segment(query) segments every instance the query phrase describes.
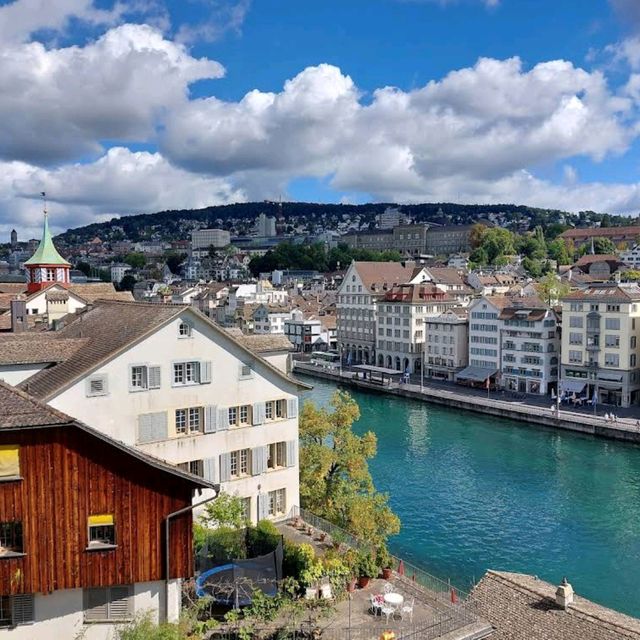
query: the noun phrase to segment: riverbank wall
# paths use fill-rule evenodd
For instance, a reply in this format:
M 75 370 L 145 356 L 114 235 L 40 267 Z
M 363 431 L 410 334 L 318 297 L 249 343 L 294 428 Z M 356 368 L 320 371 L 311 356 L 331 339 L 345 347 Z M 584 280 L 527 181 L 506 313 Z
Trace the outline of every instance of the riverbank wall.
M 522 422 L 534 427 L 540 426 L 582 433 L 599 437 L 636 443 L 640 443 L 640 430 L 633 421 L 608 422 L 601 417 L 593 416 L 561 409 L 559 413 L 543 407 L 529 405 L 524 402 L 512 402 L 489 397 L 485 398 L 465 393 L 464 389 L 458 390 L 430 387 L 426 382 L 422 388 L 418 385 L 392 383 L 384 386 L 357 378 L 353 372 L 341 372 L 303 362 L 294 362 L 293 372 L 332 381 L 339 384 L 370 392 L 408 398 L 463 411 L 479 413 Z

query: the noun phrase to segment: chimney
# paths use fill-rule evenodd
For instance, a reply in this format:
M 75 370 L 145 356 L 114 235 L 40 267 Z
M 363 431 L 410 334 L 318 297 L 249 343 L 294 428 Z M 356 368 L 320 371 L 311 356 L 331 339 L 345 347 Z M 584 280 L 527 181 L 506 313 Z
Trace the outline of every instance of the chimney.
M 14 333 L 18 333 L 27 331 L 27 315 L 26 302 L 23 298 L 12 299 L 10 303 L 11 317 L 11 331 Z
M 573 602 L 574 592 L 572 587 L 570 583 L 568 583 L 567 578 L 563 577 L 562 583 L 558 587 L 555 594 L 556 598 L 557 605 L 566 611 Z

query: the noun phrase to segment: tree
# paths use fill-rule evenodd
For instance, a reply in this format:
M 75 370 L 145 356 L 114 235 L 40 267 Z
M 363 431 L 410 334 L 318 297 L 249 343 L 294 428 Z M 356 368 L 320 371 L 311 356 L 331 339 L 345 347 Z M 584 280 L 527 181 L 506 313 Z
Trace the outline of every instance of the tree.
M 133 252 L 124 257 L 124 262 L 128 264 L 134 268 L 143 268 L 146 263 L 146 259 L 144 254 L 137 252 Z
M 176 274 L 180 265 L 186 259 L 187 255 L 186 253 L 171 253 L 167 256 L 166 263 L 171 272 Z
M 353 423 L 360 418 L 359 406 L 347 392 L 336 391 L 331 400 L 332 410 L 318 407 L 312 403 L 305 403 L 300 416 L 300 493 L 302 506 L 312 511 L 372 544 L 384 544 L 388 536 L 398 533 L 401 523 L 388 505 L 388 496 L 376 490 L 370 474 L 367 461 L 376 455 L 377 439 L 374 433 L 369 431 L 358 437 L 353 431 Z
M 626 282 L 634 282 L 640 280 L 640 270 L 632 269 L 626 270 L 628 271 L 621 272 L 621 279 Z
M 471 229 L 469 238 L 470 246 L 473 249 L 477 248 L 480 246 L 484 233 L 487 229 L 486 225 L 478 223 L 473 225 Z
M 610 239 L 602 237 L 598 237 L 594 239 L 594 247 L 595 253 L 600 255 L 609 254 L 616 254 L 616 248 L 614 244 Z
M 514 240 L 514 236 L 509 230 L 498 227 L 494 227 L 485 231 L 482 236 L 480 247 L 486 252 L 489 264 L 494 264 L 498 257 L 512 255 L 515 253 Z
M 558 265 L 564 265 L 572 263 L 572 255 L 570 252 L 566 242 L 560 238 L 556 238 L 556 239 L 548 243 L 548 253 L 551 258 L 556 261 Z
M 133 292 L 136 281 L 135 277 L 130 274 L 125 274 L 119 284 L 120 291 L 129 291 Z
M 537 283 L 536 288 L 541 299 L 545 301 L 550 306 L 558 304 L 559 301 L 570 292 L 570 287 L 567 283 L 563 282 L 553 273 L 550 273 L 545 276 Z
M 76 267 L 75 268 L 83 273 L 88 277 L 92 276 L 91 275 L 91 267 L 88 263 L 83 261 L 79 261 L 76 265 Z
M 201 517 L 201 521 L 204 526 L 209 528 L 228 527 L 235 529 L 243 528 L 247 523 L 243 500 L 240 496 L 221 492 L 216 499 L 206 504 L 204 508 L 204 512 Z

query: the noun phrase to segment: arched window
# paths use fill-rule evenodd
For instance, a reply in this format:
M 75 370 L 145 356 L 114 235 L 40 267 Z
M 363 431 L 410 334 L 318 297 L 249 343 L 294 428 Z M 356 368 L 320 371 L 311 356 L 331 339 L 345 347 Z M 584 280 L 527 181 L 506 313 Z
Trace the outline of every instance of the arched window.
M 186 338 L 191 337 L 192 333 L 192 328 L 189 324 L 185 322 L 181 322 L 179 326 L 179 337 L 184 338 Z

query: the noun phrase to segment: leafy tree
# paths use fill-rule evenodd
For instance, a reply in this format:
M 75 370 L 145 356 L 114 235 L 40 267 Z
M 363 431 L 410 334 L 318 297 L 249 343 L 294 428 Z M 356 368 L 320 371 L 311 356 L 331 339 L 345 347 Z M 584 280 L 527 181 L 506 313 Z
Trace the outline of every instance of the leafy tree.
M 88 277 L 92 276 L 91 275 L 91 267 L 88 263 L 83 261 L 79 261 L 76 265 L 76 267 L 75 268 L 83 273 Z
M 558 265 L 565 265 L 571 263 L 573 257 L 566 242 L 559 238 L 556 239 L 548 243 L 548 253 L 551 258 L 556 261 Z
M 489 264 L 495 264 L 497 257 L 512 255 L 515 253 L 514 240 L 514 236 L 509 230 L 498 227 L 494 227 L 485 231 L 482 236 L 480 247 L 486 252 Z
M 536 288 L 540 298 L 550 305 L 556 305 L 565 296 L 570 292 L 570 285 L 558 279 L 557 275 L 550 273 L 545 276 L 537 283 Z
M 632 269 L 626 270 L 628 271 L 621 272 L 621 279 L 627 282 L 634 282 L 640 280 L 640 270 Z
M 478 248 L 481 244 L 484 233 L 487 229 L 486 225 L 481 224 L 477 223 L 479 224 L 474 224 L 470 232 L 469 241 L 472 249 Z
M 331 400 L 332 410 L 318 407 L 312 403 L 305 403 L 300 416 L 300 493 L 302 506 L 333 522 L 361 538 L 375 544 L 384 544 L 387 537 L 397 533 L 400 528 L 400 521 L 388 505 L 388 496 L 376 491 L 368 466 L 368 460 L 376 456 L 377 442 L 375 434 L 369 430 L 360 437 L 353 432 L 353 423 L 360 418 L 359 406 L 347 392 L 336 391 Z
M 243 500 L 239 496 L 221 492 L 216 499 L 206 504 L 201 519 L 203 525 L 210 528 L 227 527 L 237 529 L 244 527 L 247 523 L 246 521 Z
M 533 278 L 538 278 L 542 275 L 543 271 L 543 264 L 540 260 L 531 258 L 526 256 L 522 261 L 522 265 L 526 272 Z
M 134 276 L 130 274 L 125 274 L 119 284 L 119 289 L 122 291 L 129 291 L 133 292 L 135 284 L 136 284 L 136 280 Z
M 471 252 L 470 257 L 470 262 L 474 265 L 481 266 L 485 266 L 488 262 L 488 258 L 486 250 L 483 247 L 479 246 Z
M 594 239 L 594 247 L 595 253 L 600 255 L 609 254 L 616 254 L 616 248 L 614 244 L 610 239 L 602 237 L 598 237 Z
M 146 263 L 146 259 L 144 254 L 137 252 L 133 252 L 124 257 L 124 262 L 128 264 L 134 268 L 143 268 Z
M 180 265 L 186 259 L 187 255 L 186 253 L 172 253 L 167 256 L 166 263 L 171 272 L 176 274 Z

